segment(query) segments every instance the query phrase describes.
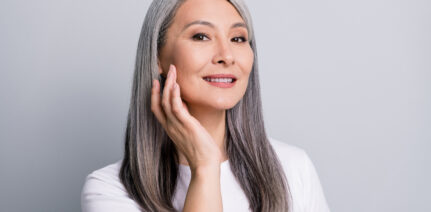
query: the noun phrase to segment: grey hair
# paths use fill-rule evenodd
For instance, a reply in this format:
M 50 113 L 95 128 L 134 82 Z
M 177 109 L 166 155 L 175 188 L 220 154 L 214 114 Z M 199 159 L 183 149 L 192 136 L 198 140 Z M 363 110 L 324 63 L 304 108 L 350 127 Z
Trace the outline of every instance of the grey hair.
M 171 24 L 177 10 L 185 0 L 154 0 L 150 5 L 143 24 L 138 44 L 130 104 L 125 135 L 125 143 L 124 156 L 119 175 L 121 181 L 130 196 L 141 207 L 142 211 L 175 211 L 172 201 L 175 190 L 178 173 L 178 153 L 172 141 L 154 115 L 151 110 L 151 94 L 152 80 L 161 78 L 157 65 L 159 49 L 165 44 L 167 30 Z M 232 173 L 235 176 L 249 201 L 250 211 L 257 212 L 291 211 L 291 194 L 284 171 L 278 158 L 270 143 L 265 131 L 262 110 L 259 81 L 256 45 L 251 17 L 246 6 L 242 0 L 230 0 L 229 2 L 234 6 L 246 23 L 249 34 L 249 43 L 254 53 L 254 62 L 249 79 L 248 86 L 242 99 L 233 108 L 226 110 L 226 149 Z

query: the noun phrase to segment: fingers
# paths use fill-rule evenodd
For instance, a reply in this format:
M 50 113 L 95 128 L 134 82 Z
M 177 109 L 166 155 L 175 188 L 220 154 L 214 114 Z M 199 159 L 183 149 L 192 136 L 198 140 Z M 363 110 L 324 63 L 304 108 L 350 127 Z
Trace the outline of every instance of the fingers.
M 160 102 L 161 101 L 160 92 L 160 85 L 158 80 L 154 79 L 153 82 L 153 84 L 151 92 L 151 110 L 162 125 L 165 126 L 166 122 L 166 117 L 163 110 L 162 112 L 162 110 Z
M 169 69 L 167 78 L 165 84 L 162 96 L 162 103 L 163 111 L 165 112 L 167 120 L 167 124 L 173 123 L 171 124 L 178 125 L 179 121 L 172 111 L 171 101 L 172 95 L 172 91 L 173 87 L 176 83 L 176 70 L 174 66 L 170 64 L 170 69 Z
M 151 109 L 155 115 L 157 119 L 161 122 L 165 129 L 173 125 L 178 125 L 174 128 L 182 128 L 182 124 L 193 124 L 193 119 L 189 113 L 187 107 L 183 101 L 182 101 L 180 93 L 181 93 L 179 85 L 176 82 L 176 77 L 177 75 L 175 66 L 171 65 L 168 74 L 164 87 L 162 96 L 160 96 L 160 84 L 157 80 L 153 80 L 153 84 L 151 100 Z
M 188 122 L 188 117 L 189 114 L 186 106 L 182 100 L 181 97 L 180 92 L 180 88 L 177 82 L 175 85 L 172 92 L 172 111 L 175 116 L 184 124 Z

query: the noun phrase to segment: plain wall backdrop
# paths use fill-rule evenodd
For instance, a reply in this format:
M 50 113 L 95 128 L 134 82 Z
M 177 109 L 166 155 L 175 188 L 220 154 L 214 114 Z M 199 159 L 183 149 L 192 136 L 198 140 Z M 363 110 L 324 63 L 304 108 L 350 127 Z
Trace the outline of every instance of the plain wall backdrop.
M 431 143 L 431 0 L 376 0 L 348 1 L 342 0 L 272 1 L 246 0 L 253 18 L 256 35 L 266 128 L 269 135 L 284 142 L 301 147 L 308 152 L 316 167 L 330 207 L 335 212 L 430 211 Z M 139 33 L 150 1 L 74 0 L 1 0 L 0 8 L 0 211 L 11 212 L 19 211 L 56 212 L 80 211 L 80 193 L 87 174 L 122 158 L 124 132 L 131 91 L 132 76 Z

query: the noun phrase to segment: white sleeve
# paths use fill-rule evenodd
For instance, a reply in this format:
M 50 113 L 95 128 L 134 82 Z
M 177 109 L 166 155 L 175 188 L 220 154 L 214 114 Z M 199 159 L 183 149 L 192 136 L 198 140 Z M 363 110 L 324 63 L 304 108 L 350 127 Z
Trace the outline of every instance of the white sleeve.
M 81 194 L 81 208 L 83 212 L 141 212 L 138 205 L 131 199 L 125 191 L 121 184 L 115 180 L 105 176 L 92 173 L 87 176 Z
M 305 204 L 306 212 L 329 212 L 330 210 L 325 197 L 319 178 L 314 165 L 308 155 L 305 151 L 303 151 L 304 155 L 305 170 L 304 177 L 304 186 Z

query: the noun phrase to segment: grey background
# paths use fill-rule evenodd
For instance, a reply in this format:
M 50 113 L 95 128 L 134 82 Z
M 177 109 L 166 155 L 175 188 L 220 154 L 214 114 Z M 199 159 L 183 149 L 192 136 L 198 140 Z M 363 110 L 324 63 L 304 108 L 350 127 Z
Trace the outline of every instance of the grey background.
M 333 0 L 285 1 L 247 1 L 252 14 L 256 33 L 266 129 L 272 137 L 305 149 L 315 164 L 330 207 L 334 211 L 360 212 L 365 211 L 431 211 L 429 191 L 431 187 L 430 157 L 431 125 L 431 2 L 426 0 L 372 0 L 353 1 Z M 0 211 L 80 211 L 80 191 L 86 175 L 92 171 L 121 159 L 123 136 L 129 100 L 135 54 L 140 28 L 150 1 L 115 1 L 41 0 L 37 1 L 1 0 L 0 8 Z

